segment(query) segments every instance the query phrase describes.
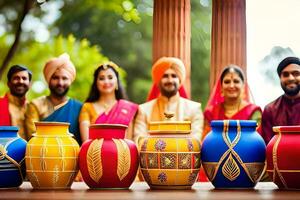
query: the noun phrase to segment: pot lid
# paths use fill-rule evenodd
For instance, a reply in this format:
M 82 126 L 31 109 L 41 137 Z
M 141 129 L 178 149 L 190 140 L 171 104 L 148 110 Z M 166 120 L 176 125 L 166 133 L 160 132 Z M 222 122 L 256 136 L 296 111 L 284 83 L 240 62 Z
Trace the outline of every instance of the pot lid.
M 154 121 L 149 123 L 148 128 L 149 134 L 186 134 L 191 132 L 191 121 L 175 121 L 171 119 L 174 117 L 174 113 L 164 113 L 165 117 L 165 120 L 163 121 Z

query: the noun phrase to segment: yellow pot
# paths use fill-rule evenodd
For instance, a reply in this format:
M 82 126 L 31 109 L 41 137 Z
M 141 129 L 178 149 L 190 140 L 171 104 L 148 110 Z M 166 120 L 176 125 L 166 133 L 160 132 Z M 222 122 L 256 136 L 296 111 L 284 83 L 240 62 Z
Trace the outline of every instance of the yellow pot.
M 200 169 L 200 151 L 201 147 L 199 141 L 190 135 L 191 129 L 191 123 L 188 121 L 163 121 L 161 122 L 153 122 L 149 124 L 149 136 L 141 140 L 140 159 L 141 170 L 145 180 L 152 189 L 189 189 L 193 185 L 197 178 L 198 173 Z
M 78 161 L 79 145 L 68 131 L 69 123 L 51 122 L 35 122 L 36 129 L 36 133 L 32 139 L 27 143 L 25 162 L 26 160 L 26 168 L 27 176 L 34 188 L 43 189 L 69 189 L 78 172 Z

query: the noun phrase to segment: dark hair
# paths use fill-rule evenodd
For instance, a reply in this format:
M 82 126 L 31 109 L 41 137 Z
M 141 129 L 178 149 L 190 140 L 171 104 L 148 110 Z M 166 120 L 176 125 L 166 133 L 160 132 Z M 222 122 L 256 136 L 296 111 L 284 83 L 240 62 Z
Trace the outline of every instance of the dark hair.
M 7 74 L 7 81 L 11 81 L 11 79 L 13 75 L 14 74 L 21 71 L 26 71 L 28 73 L 29 77 L 29 81 L 31 81 L 32 77 L 32 72 L 26 67 L 22 65 L 15 65 L 11 66 Z
M 119 74 L 112 66 L 108 65 L 105 66 L 108 67 L 104 69 L 103 65 L 100 65 L 95 71 L 93 76 L 94 76 L 93 82 L 88 96 L 85 102 L 93 102 L 97 101 L 100 97 L 101 95 L 97 87 L 97 82 L 98 76 L 100 72 L 100 71 L 104 70 L 108 68 L 112 69 L 116 75 L 117 79 L 118 88 L 119 89 L 115 90 L 115 95 L 117 100 L 122 99 L 128 99 L 127 96 L 127 95 L 121 83 L 119 78 Z
M 224 78 L 227 73 L 228 75 L 228 73 L 233 71 L 238 74 L 238 75 L 241 79 L 243 83 L 245 81 L 245 77 L 243 72 L 241 68 L 236 65 L 231 64 L 229 65 L 222 70 L 224 71 L 222 71 L 220 79 L 221 83 L 222 83 Z
M 277 69 L 278 76 L 280 76 L 281 73 L 284 68 L 291 64 L 295 64 L 300 65 L 300 59 L 297 57 L 287 57 L 281 61 L 278 66 Z

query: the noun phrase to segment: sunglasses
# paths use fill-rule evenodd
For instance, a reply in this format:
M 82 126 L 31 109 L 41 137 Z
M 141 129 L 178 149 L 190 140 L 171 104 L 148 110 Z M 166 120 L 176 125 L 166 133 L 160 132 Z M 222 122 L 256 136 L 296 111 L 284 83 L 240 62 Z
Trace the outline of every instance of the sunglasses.
M 296 78 L 297 77 L 299 77 L 300 75 L 300 71 L 289 71 L 291 72 L 287 71 L 283 71 L 282 73 L 281 71 L 281 76 L 285 78 L 289 77 L 291 75 Z

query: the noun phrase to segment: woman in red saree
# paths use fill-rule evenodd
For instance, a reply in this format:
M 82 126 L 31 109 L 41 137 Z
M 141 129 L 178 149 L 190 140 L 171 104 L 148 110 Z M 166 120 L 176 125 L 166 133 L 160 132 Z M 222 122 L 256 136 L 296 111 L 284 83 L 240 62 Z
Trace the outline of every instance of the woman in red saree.
M 245 80 L 244 74 L 238 66 L 234 65 L 230 65 L 225 67 L 220 76 L 211 94 L 208 102 L 204 112 L 204 118 L 205 118 L 203 135 L 202 136 L 202 141 L 204 138 L 211 129 L 210 126 L 210 122 L 213 120 L 222 120 L 226 119 L 243 120 L 256 120 L 259 126 L 261 121 L 262 111 L 260 107 L 252 103 L 249 96 L 249 88 Z
M 260 107 L 252 103 L 249 96 L 249 88 L 245 80 L 244 74 L 238 66 L 234 65 L 227 65 L 222 72 L 211 94 L 208 102 L 204 112 L 204 128 L 202 136 L 202 142 L 205 137 L 211 130 L 210 123 L 213 120 L 223 120 L 227 119 L 242 120 L 255 120 L 258 122 L 258 126 L 260 126 L 261 119 L 262 115 L 262 111 Z M 200 172 L 200 181 L 204 181 L 208 179 L 206 177 L 202 169 Z
M 121 84 L 119 77 L 119 68 L 114 62 L 108 62 L 101 65 L 95 70 L 93 83 L 91 87 L 89 95 L 87 99 L 83 105 L 81 110 L 79 120 L 80 126 L 81 138 L 83 142 L 88 139 L 88 132 L 90 124 L 101 124 L 105 123 L 116 124 L 121 124 L 129 126 L 127 133 L 126 138 L 132 139 L 132 122 L 135 115 L 138 109 L 138 105 L 134 103 L 127 101 L 127 96 Z

